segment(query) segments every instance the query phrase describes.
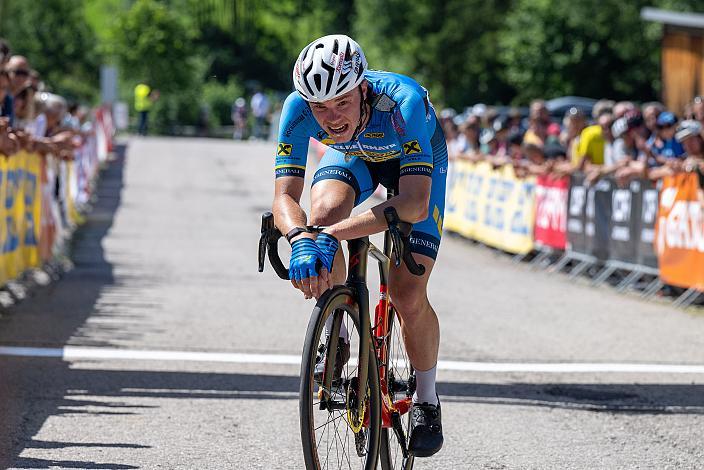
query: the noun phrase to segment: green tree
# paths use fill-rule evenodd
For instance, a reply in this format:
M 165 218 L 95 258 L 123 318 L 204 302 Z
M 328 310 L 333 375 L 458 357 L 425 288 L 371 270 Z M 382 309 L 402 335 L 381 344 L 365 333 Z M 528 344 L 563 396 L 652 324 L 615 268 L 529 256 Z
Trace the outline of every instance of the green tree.
M 99 71 L 100 59 L 93 30 L 86 21 L 82 9 L 78 8 L 75 0 L 47 0 L 40 2 L 28 2 L 21 0 L 1 0 L 0 25 L 0 36 L 5 37 L 11 44 L 13 53 L 26 56 L 32 67 L 38 71 L 50 89 L 70 99 L 92 101 L 97 97 L 99 88 Z
M 411 75 L 430 90 L 434 102 L 458 107 L 479 101 L 492 103 L 504 101 L 512 96 L 513 90 L 500 78 L 499 69 L 497 35 L 503 24 L 503 11 L 508 10 L 511 0 L 499 0 L 492 2 L 477 0 L 425 0 L 413 2 L 398 0 L 357 0 L 356 5 L 355 34 L 364 49 L 371 67 Z
M 134 81 L 144 81 L 166 92 L 178 92 L 194 84 L 195 75 L 194 71 L 198 68 L 194 43 L 197 31 L 187 15 L 169 8 L 163 3 L 156 0 L 136 0 L 128 10 L 118 15 L 105 48 L 110 56 L 116 58 L 122 74 L 126 79 Z
M 506 18 L 506 25 L 499 37 L 505 78 L 517 91 L 515 100 L 524 103 L 533 98 L 566 95 L 576 95 L 622 99 L 648 100 L 656 97 L 659 57 L 659 27 L 645 23 L 640 18 L 640 9 L 651 2 L 644 0 L 625 2 L 618 0 L 594 0 L 579 2 L 564 0 L 518 0 Z

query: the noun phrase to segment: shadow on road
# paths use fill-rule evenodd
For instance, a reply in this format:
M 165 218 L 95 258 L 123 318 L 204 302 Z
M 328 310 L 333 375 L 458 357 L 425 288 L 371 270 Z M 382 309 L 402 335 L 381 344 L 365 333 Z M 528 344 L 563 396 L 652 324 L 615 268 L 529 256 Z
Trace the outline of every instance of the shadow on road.
M 104 289 L 116 283 L 112 265 L 105 259 L 102 241 L 112 226 L 115 214 L 121 202 L 126 149 L 124 145 L 116 148 L 116 160 L 101 172 L 96 202 L 84 225 L 75 233 L 72 254 L 75 267 L 58 282 L 35 292 L 32 299 L 21 303 L 2 313 L 0 320 L 0 343 L 7 345 L 63 347 L 71 339 L 72 344 L 91 346 L 113 346 L 109 341 L 89 340 L 82 331 L 88 317 L 95 314 L 96 302 Z M 62 406 L 83 406 L 79 404 L 68 405 L 64 399 L 71 387 L 70 381 L 59 379 L 70 374 L 69 364 L 59 359 L 30 360 L 15 358 L 1 358 L 0 363 L 0 462 L 0 469 L 10 465 L 22 468 L 47 468 L 54 466 L 65 468 L 137 468 L 128 466 L 94 462 L 49 461 L 17 458 L 24 448 L 42 445 L 40 441 L 31 440 L 49 417 L 63 413 Z M 110 326 L 91 326 L 91 338 L 111 336 L 96 331 Z M 63 443 L 45 443 L 43 445 L 59 445 Z M 102 317 L 108 317 L 111 313 L 103 312 Z

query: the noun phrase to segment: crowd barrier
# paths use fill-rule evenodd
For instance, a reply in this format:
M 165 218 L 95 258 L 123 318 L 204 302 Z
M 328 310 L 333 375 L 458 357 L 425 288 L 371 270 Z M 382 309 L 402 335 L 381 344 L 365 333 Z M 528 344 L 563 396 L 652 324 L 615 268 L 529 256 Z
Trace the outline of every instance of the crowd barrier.
M 558 178 L 550 175 L 518 179 L 510 165 L 494 168 L 487 162 L 475 163 L 460 161 L 453 162 L 449 177 L 445 229 L 513 254 L 520 260 L 529 252 L 534 252 L 533 264 L 547 263 L 557 272 L 568 268 L 570 276 L 576 277 L 591 267 L 598 267 L 591 280 L 596 285 L 605 282 L 618 272 L 620 276 L 616 288 L 624 290 L 638 283 L 644 296 L 652 296 L 666 284 L 687 289 L 675 302 L 685 306 L 696 299 L 704 289 L 704 199 L 697 174 L 685 173 L 662 179 L 659 190 L 648 180 L 638 178 L 621 187 L 613 178 L 602 178 L 589 185 L 581 173 Z
M 488 162 L 476 163 L 461 162 L 454 164 L 449 176 L 448 195 L 446 206 L 444 228 L 511 253 L 524 254 L 529 253 L 533 248 L 533 234 L 535 186 L 535 178 L 517 179 L 512 166 L 505 166 L 495 170 Z
M 50 155 L 43 156 L 23 151 L 10 156 L 0 155 L 0 228 L 0 243 L 2 247 L 2 256 L 0 260 L 0 287 L 18 277 L 26 271 L 49 263 L 62 252 L 73 228 L 82 221 L 81 210 L 88 204 L 100 164 L 108 158 L 112 137 L 111 121 L 105 118 L 110 114 L 103 111 L 97 113 L 90 134 L 74 152 L 73 160 L 62 160 Z

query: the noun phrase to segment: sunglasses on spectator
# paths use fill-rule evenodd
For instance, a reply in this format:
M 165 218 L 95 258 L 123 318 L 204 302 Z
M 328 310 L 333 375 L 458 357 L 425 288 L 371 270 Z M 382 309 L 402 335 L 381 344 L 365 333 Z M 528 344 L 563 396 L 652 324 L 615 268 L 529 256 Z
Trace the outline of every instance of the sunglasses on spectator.
M 663 125 L 656 125 L 657 129 L 664 130 L 664 129 L 668 129 L 674 127 L 674 124 L 667 124 Z
M 12 71 L 15 75 L 25 76 L 29 76 L 30 75 L 30 71 L 25 69 L 20 69 Z

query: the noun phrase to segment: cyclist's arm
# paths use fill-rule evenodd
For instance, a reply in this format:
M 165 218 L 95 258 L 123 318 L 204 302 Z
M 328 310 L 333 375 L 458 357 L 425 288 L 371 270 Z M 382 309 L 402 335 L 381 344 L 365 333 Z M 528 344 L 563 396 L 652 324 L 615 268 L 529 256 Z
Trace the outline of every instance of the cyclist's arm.
M 300 205 L 300 200 L 304 186 L 304 178 L 292 176 L 276 178 L 275 187 L 275 192 L 273 204 L 273 211 L 275 224 L 281 233 L 285 235 L 291 230 L 296 227 L 305 227 L 307 224 L 307 217 Z M 305 237 L 314 238 L 314 235 L 304 233 L 299 236 Z
M 307 223 L 307 217 L 300 205 L 300 200 L 303 190 L 310 131 L 309 127 L 310 111 L 307 106 L 295 91 L 286 100 L 282 109 L 276 150 L 275 171 L 275 188 L 274 199 L 272 208 L 276 227 L 285 235 L 292 229 L 296 227 L 304 227 Z M 303 234 L 299 236 L 308 236 L 315 238 L 311 235 Z
M 426 107 L 421 97 L 414 95 L 400 105 L 401 118 L 397 118 L 396 126 L 400 128 L 399 139 L 402 143 L 402 154 L 400 161 L 399 193 L 394 197 L 360 214 L 337 223 L 325 230 L 339 240 L 347 240 L 377 233 L 387 229 L 387 223 L 383 214 L 384 209 L 391 206 L 395 208 L 401 220 L 412 223 L 419 223 L 427 218 L 432 179 L 433 163 L 432 149 L 426 125 Z

